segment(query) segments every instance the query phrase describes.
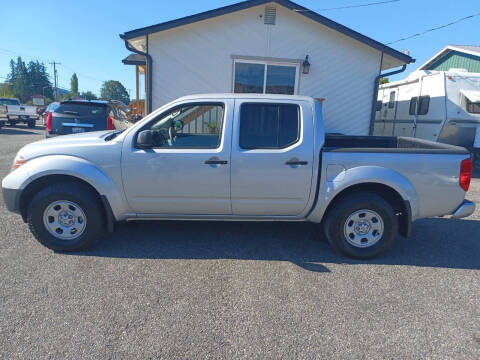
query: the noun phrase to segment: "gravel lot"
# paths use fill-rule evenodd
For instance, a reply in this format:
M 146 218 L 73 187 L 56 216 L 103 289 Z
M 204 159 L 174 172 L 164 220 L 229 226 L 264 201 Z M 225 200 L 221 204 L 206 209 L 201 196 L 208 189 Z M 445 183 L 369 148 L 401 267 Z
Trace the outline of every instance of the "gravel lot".
M 0 203 L 0 358 L 10 359 L 137 358 L 273 358 L 352 358 L 480 358 L 480 211 L 464 220 L 434 218 L 416 222 L 410 239 L 398 238 L 396 245 L 381 258 L 369 262 L 347 260 L 334 254 L 326 242 L 316 238 L 314 225 L 281 223 L 147 222 L 119 225 L 114 233 L 88 252 L 73 254 L 54 253 L 36 242 L 19 216 L 7 212 L 2 199 Z M 0 129 L 0 178 L 7 174 L 16 151 L 23 145 L 42 138 L 41 131 L 20 126 Z M 480 203 L 480 176 L 473 180 L 468 197 Z

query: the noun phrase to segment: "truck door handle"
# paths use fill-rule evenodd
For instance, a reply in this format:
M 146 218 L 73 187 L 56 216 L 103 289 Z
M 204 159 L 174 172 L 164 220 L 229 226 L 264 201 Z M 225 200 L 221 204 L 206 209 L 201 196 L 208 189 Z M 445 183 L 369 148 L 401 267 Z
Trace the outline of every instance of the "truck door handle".
M 206 164 L 213 165 L 211 164 L 223 165 L 228 164 L 228 161 L 226 160 L 210 159 L 209 159 L 204 162 Z
M 285 164 L 290 166 L 301 165 L 307 165 L 308 163 L 308 161 L 305 161 L 295 160 L 292 159 L 286 162 L 285 163 Z

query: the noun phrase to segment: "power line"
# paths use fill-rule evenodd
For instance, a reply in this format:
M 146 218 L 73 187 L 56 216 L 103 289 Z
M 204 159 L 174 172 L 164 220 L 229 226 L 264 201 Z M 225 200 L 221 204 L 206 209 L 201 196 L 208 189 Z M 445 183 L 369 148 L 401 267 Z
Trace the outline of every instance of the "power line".
M 299 12 L 314 11 L 324 11 L 335 10 L 346 9 L 364 7 L 365 7 L 384 4 L 398 2 L 402 0 L 388 0 L 386 1 L 381 1 L 363 4 L 354 5 L 342 6 L 343 7 L 325 8 L 312 10 L 306 9 L 305 10 L 301 9 L 295 9 L 293 10 Z
M 476 13 L 456 20 L 446 24 L 426 30 L 422 32 L 414 34 L 410 36 L 403 38 L 387 43 L 387 45 L 389 45 L 406 40 L 416 37 L 421 36 L 429 32 L 445 28 L 452 25 L 456 24 L 460 22 L 480 15 L 480 13 Z

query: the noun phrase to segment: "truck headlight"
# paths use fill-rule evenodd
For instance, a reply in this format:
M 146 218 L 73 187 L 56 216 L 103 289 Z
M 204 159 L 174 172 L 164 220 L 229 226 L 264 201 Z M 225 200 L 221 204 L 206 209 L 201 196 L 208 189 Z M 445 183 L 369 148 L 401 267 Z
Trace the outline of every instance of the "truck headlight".
M 12 167 L 12 171 L 18 168 L 27 162 L 26 161 L 23 157 L 24 156 L 17 155 L 14 160 Z

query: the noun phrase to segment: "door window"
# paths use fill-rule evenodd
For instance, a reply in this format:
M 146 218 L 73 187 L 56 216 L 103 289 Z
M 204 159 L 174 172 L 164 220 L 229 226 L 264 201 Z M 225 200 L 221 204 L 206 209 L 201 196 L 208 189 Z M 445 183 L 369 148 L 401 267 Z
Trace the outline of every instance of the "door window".
M 300 111 L 298 105 L 291 104 L 253 103 L 245 103 L 241 105 L 240 116 L 240 138 L 239 143 L 241 148 L 246 149 L 277 149 L 287 147 L 298 141 L 300 133 Z
M 247 62 L 235 61 L 234 66 L 234 93 L 256 93 L 283 94 L 292 95 L 296 93 L 298 64 L 280 64 L 264 62 Z
M 197 104 L 187 104 L 179 106 L 161 115 L 141 130 L 151 130 L 154 143 L 156 148 L 195 148 L 212 149 L 220 147 L 224 113 L 224 108 L 223 104 Z
M 428 113 L 429 109 L 430 96 L 426 95 L 427 96 L 420 96 L 418 102 L 418 115 L 425 115 Z M 415 115 L 417 110 L 416 108 L 417 106 L 417 97 L 412 97 L 410 101 L 409 112 L 410 115 Z

